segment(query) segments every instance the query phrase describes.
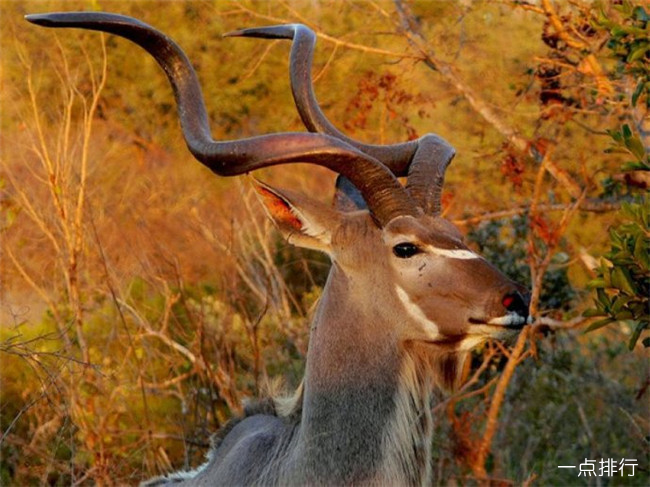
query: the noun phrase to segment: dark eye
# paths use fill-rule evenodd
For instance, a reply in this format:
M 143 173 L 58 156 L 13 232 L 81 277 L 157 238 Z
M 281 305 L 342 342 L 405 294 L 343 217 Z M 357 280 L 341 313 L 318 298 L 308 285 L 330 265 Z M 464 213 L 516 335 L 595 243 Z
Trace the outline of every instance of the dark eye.
M 414 244 L 406 242 L 397 244 L 393 248 L 393 253 L 399 258 L 409 258 L 421 252 L 420 248 Z

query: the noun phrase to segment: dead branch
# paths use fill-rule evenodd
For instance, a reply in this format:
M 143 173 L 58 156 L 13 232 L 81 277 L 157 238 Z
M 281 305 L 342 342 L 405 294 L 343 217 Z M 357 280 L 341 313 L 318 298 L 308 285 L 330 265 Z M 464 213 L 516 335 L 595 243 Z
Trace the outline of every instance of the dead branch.
M 452 220 L 455 225 L 460 226 L 465 226 L 474 225 L 486 221 L 491 221 L 526 214 L 531 212 L 532 204 L 514 208 L 512 209 L 486 213 L 473 217 Z M 577 210 L 595 213 L 603 213 L 620 210 L 620 203 L 591 199 L 583 199 L 578 205 Z M 537 205 L 537 210 L 544 213 L 548 212 L 565 211 L 575 206 L 575 202 L 570 204 L 541 204 Z

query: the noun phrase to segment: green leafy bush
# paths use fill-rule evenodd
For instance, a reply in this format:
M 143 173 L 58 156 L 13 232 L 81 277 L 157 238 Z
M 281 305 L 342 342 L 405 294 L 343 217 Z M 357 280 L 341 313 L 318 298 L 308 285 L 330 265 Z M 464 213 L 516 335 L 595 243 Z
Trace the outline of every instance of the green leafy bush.
M 650 43 L 649 26 L 650 14 L 640 5 L 635 5 L 629 1 L 624 1 L 613 7 L 618 11 L 621 18 L 617 19 L 607 15 L 602 8 L 596 23 L 597 28 L 605 29 L 609 34 L 609 39 L 607 45 L 611 52 L 613 57 L 618 61 L 617 70 L 619 74 L 625 74 L 633 76 L 637 80 L 636 87 L 631 98 L 632 105 L 635 106 L 642 95 L 650 93 L 650 71 L 647 66 L 650 59 Z M 646 105 L 650 99 L 646 96 Z
M 647 194 L 634 195 L 640 189 L 647 190 L 650 171 L 650 157 L 647 150 L 647 142 L 626 122 L 619 129 L 607 131 L 613 142 L 607 153 L 622 153 L 632 158 L 621 164 L 622 177 L 615 181 L 612 177 L 604 182 L 605 191 L 628 200 L 622 203 L 622 223 L 609 229 L 610 249 L 605 255 L 596 271 L 596 278 L 589 283 L 589 287 L 596 290 L 595 307 L 585 311 L 584 316 L 601 318 L 590 325 L 587 332 L 614 323 L 627 322 L 633 329 L 628 345 L 630 349 L 634 348 L 643 331 L 650 327 L 650 259 L 648 252 L 650 245 L 650 213 Z M 607 16 L 602 9 L 595 25 L 609 33 L 607 46 L 617 63 L 616 72 L 619 77 L 628 77 L 636 86 L 629 99 L 630 117 L 637 127 L 641 127 L 643 115 L 635 117 L 634 110 L 640 111 L 650 106 L 650 57 L 649 16 L 643 6 L 625 1 L 615 7 L 619 17 Z M 650 337 L 643 340 L 645 347 L 650 346 Z
M 648 251 L 650 244 L 650 210 L 647 196 L 642 196 L 636 203 L 623 203 L 622 212 L 626 219 L 623 223 L 609 230 L 611 248 L 597 270 L 597 277 L 588 285 L 596 291 L 597 296 L 595 301 L 596 307 L 586 311 L 584 315 L 604 317 L 592 324 L 587 330 L 593 330 L 615 322 L 627 322 L 635 327 L 629 342 L 629 349 L 633 348 L 643 331 L 649 327 L 650 319 L 649 301 L 650 293 L 650 257 Z M 650 338 L 646 338 L 643 342 L 645 346 L 650 346 Z

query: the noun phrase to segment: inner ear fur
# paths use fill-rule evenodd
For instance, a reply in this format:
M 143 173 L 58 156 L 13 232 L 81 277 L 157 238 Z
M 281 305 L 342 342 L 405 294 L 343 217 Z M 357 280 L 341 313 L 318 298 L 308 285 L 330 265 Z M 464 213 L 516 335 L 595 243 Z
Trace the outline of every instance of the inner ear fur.
M 297 246 L 329 252 L 331 248 L 331 239 L 334 229 L 340 224 L 342 216 L 340 212 L 319 201 L 293 191 L 275 188 L 257 180 L 253 180 L 254 187 L 268 215 L 287 240 Z

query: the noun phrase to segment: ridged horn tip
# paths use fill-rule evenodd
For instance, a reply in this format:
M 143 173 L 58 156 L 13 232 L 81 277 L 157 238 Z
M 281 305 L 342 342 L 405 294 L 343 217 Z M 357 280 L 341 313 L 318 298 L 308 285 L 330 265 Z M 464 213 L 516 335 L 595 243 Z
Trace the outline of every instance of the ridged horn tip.
M 46 13 L 44 14 L 29 14 L 24 16 L 24 19 L 31 23 L 42 26 L 49 27 L 54 25 L 58 22 L 52 16 L 56 14 Z

